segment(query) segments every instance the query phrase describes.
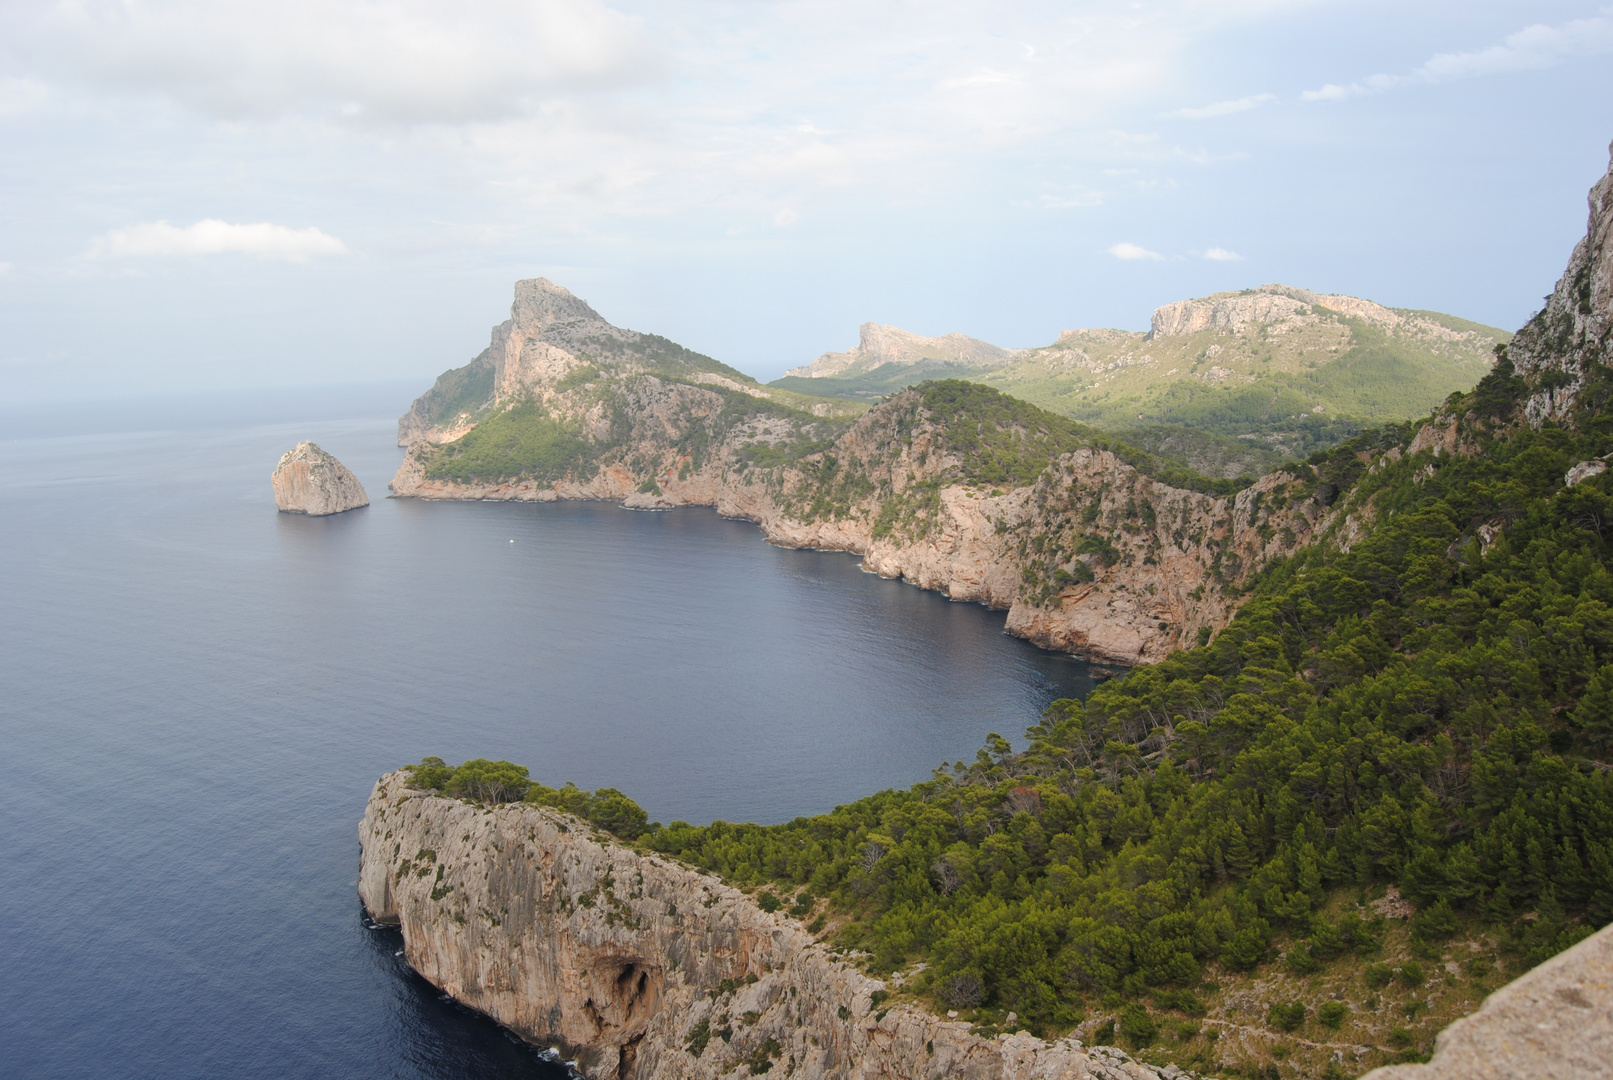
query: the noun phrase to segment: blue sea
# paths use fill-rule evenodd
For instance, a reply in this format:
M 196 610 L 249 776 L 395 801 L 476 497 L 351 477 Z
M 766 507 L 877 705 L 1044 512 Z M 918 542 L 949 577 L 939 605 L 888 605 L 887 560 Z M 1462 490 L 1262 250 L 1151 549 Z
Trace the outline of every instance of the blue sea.
M 527 765 L 537 780 L 625 790 L 656 819 L 779 821 L 926 778 L 937 764 L 972 756 L 991 730 L 1016 739 L 1053 698 L 1087 693 L 1094 674 L 1082 661 L 1041 651 L 1002 633 L 1003 615 L 863 573 L 855 556 L 770 547 L 755 526 L 700 509 L 640 514 L 604 504 L 436 503 L 386 500 L 386 483 L 401 459 L 394 426 L 416 386 L 387 385 L 3 410 L 0 425 L 0 1073 L 12 1078 L 484 1078 L 558 1076 L 559 1069 L 485 1019 L 448 1002 L 402 963 L 397 932 L 368 928 L 355 895 L 358 819 L 375 778 L 421 756 L 504 758 Z M 370 492 L 371 507 L 324 520 L 276 513 L 267 478 L 281 453 L 309 437 L 345 461 Z

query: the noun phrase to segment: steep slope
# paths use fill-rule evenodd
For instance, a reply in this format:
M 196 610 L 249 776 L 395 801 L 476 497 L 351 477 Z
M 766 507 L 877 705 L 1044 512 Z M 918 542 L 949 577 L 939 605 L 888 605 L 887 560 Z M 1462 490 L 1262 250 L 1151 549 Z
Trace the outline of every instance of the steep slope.
M 625 340 L 595 317 L 545 320 L 527 295 L 552 296 L 558 287 L 523 282 L 512 320 L 494 331 L 495 347 L 474 363 L 487 368 L 492 398 L 477 410 L 443 405 L 456 384 L 447 376 L 400 422 L 400 434 L 415 440 L 391 487 L 397 497 L 524 500 L 611 499 L 642 510 L 699 504 L 758 522 L 773 543 L 858 552 L 870 570 L 1008 611 L 1008 630 L 1041 644 L 1116 661 L 1154 660 L 1226 622 L 1241 582 L 1264 562 L 1302 542 L 1328 511 L 1298 476 L 1279 471 L 1245 487 L 1182 473 L 1060 417 L 978 385 L 945 380 L 904 391 L 853 421 L 834 411 L 858 408 L 740 382 L 656 339 L 656 352 L 608 350 L 600 344 Z
M 1437 313 L 1388 308 L 1357 298 L 1270 284 L 1256 289 L 1167 304 L 1155 310 L 1148 333 L 1107 330 L 1066 330 L 1051 347 L 1018 350 L 1004 363 L 992 363 L 984 351 L 946 358 L 952 375 L 980 381 L 1061 414 L 1113 431 L 1217 476 L 1267 471 L 1283 456 L 1299 456 L 1357 433 L 1363 426 L 1423 416 L 1453 391 L 1468 391 L 1488 369 L 1496 346 L 1509 338 L 1506 332 Z M 786 378 L 770 385 L 866 401 L 935 374 L 910 358 L 886 360 L 881 349 L 862 347 L 853 353 L 828 355 L 794 375 L 810 372 L 814 379 Z
M 595 382 L 602 374 L 620 376 L 643 373 L 719 386 L 822 416 L 853 416 L 862 411 L 858 406 L 809 398 L 789 391 L 767 390 L 747 375 L 659 336 L 618 328 L 601 317 L 589 304 L 545 278 L 517 281 L 510 319 L 493 328 L 489 346 L 466 366 L 446 371 L 399 422 L 399 445 L 452 442 L 500 408 L 529 397 L 548 399 L 555 393 Z

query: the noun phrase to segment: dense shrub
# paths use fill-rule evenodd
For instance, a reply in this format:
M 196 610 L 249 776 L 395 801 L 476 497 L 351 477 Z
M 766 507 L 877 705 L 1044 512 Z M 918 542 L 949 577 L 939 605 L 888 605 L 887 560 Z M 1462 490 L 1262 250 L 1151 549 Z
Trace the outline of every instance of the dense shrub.
M 1284 1004 L 1272 1004 L 1268 1011 L 1267 1022 L 1285 1032 L 1293 1032 L 1303 1024 L 1307 1010 L 1305 1004 L 1296 1001 Z
M 614 788 L 602 788 L 589 792 L 569 782 L 557 790 L 529 780 L 528 768 L 505 761 L 470 760 L 457 767 L 448 766 L 440 757 L 426 757 L 419 764 L 404 767 L 411 775 L 411 786 L 424 790 L 435 790 L 454 797 L 485 803 L 524 801 L 556 808 L 583 818 L 625 839 L 634 839 L 647 828 L 647 815 L 638 804 Z

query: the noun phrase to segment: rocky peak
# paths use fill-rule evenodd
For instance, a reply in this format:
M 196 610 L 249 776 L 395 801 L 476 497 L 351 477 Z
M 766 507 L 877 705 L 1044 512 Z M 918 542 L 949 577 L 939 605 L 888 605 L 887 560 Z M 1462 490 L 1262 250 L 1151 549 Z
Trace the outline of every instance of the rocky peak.
M 1317 294 L 1309 290 L 1273 283 L 1251 290 L 1224 293 L 1163 305 L 1155 310 L 1151 319 L 1150 339 L 1191 334 L 1206 330 L 1235 334 L 1243 332 L 1249 325 L 1307 321 L 1315 318 L 1312 308 L 1323 308 L 1390 328 L 1404 322 L 1403 316 L 1376 303 L 1351 296 Z
M 534 279 L 523 279 L 515 283 L 511 317 L 517 329 L 525 336 L 537 336 L 555 323 L 585 321 L 605 324 L 605 320 L 585 301 L 559 285 L 541 277 Z
M 1584 385 L 1590 364 L 1606 363 L 1613 340 L 1613 146 L 1610 146 L 1610 170 L 1588 192 L 1589 214 L 1586 236 L 1575 246 L 1567 268 L 1544 307 L 1515 337 L 1507 353 L 1515 372 L 1530 384 L 1530 392 L 1524 407 L 1526 421 L 1536 428 L 1550 419 L 1566 419 Z

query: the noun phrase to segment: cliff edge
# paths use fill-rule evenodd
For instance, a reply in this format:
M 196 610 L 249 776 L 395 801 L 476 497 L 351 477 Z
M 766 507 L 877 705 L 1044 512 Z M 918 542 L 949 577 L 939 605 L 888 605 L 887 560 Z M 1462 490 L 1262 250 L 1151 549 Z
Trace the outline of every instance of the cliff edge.
M 793 919 L 765 912 L 742 892 L 668 859 L 639 854 L 569 814 L 527 804 L 483 806 L 412 789 L 402 770 L 377 781 L 361 824 L 360 896 L 372 919 L 401 927 L 408 963 L 435 986 L 534 1043 L 557 1046 L 591 1080 L 713 1080 L 743 1066 L 750 1077 L 780 1065 L 793 1080 L 872 1080 L 955 1077 L 965 1080 L 1154 1080 L 1188 1075 L 1173 1068 L 1160 1072 L 1112 1048 L 1084 1048 L 1074 1040 L 1047 1042 L 1024 1033 L 988 1039 L 971 1034 L 968 1024 L 936 1017 L 909 1005 L 879 1006 L 887 987 L 836 958 Z

